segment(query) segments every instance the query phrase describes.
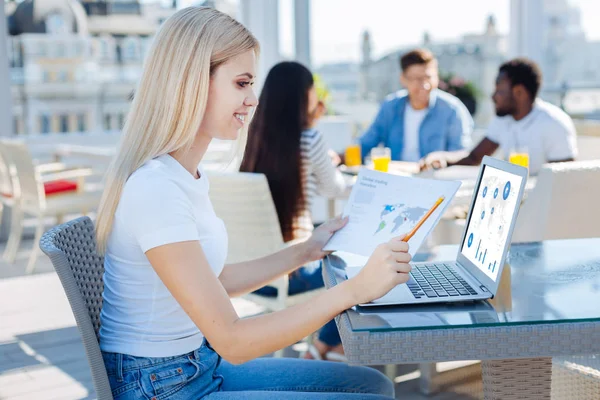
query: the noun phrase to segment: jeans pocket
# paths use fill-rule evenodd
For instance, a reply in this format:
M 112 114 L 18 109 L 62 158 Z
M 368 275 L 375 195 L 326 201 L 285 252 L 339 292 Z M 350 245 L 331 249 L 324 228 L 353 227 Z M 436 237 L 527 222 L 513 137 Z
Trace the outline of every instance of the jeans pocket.
M 109 374 L 108 377 L 112 395 L 115 400 L 120 400 L 147 399 L 148 397 L 144 395 L 139 383 L 139 380 L 135 372 L 124 373 L 124 377 L 120 380 L 113 374 Z
M 142 380 L 142 386 L 147 386 L 143 383 L 149 383 L 152 389 L 153 395 L 157 400 L 164 399 L 180 390 L 189 382 L 195 378 L 200 374 L 201 370 L 200 366 L 197 361 L 190 356 L 185 356 L 176 359 L 171 362 L 143 369 L 141 378 Z
M 141 398 L 141 390 L 138 382 L 137 381 L 121 384 L 116 384 L 115 383 L 113 387 L 113 382 L 111 379 L 111 388 L 115 388 L 111 390 L 114 399 L 116 400 L 137 399 Z

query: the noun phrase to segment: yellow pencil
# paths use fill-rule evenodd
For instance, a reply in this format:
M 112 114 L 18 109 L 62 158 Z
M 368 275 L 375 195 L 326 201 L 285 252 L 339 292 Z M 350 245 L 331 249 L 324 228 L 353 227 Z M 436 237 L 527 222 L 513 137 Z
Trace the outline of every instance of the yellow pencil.
M 403 240 L 404 242 L 408 242 L 414 235 L 417 231 L 429 217 L 445 199 L 442 195 L 435 203 L 431 208 L 421 219 L 410 232 L 406 234 L 405 238 Z

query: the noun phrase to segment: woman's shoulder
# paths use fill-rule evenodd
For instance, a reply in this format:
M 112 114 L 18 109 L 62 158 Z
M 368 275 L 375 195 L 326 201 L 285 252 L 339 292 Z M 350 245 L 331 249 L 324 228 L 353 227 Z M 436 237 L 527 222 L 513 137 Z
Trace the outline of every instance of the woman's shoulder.
M 323 140 L 322 135 L 317 129 L 311 128 L 312 129 L 307 129 L 302 132 L 301 137 L 301 149 L 305 152 L 312 152 L 310 151 L 316 147 L 314 146 Z
M 168 184 L 172 180 L 165 166 L 156 159 L 153 159 L 145 163 L 131 174 L 124 187 L 130 187 L 138 189 L 145 188 L 147 187 L 148 189 L 158 187 L 164 184 Z
M 135 206 L 136 204 L 165 203 L 171 200 L 182 196 L 185 197 L 185 193 L 165 166 L 156 160 L 151 160 L 132 173 L 125 183 L 121 197 L 123 203 Z
M 305 130 L 301 132 L 301 138 L 304 140 L 316 140 L 322 136 L 320 132 L 316 129 L 314 128 L 310 128 Z

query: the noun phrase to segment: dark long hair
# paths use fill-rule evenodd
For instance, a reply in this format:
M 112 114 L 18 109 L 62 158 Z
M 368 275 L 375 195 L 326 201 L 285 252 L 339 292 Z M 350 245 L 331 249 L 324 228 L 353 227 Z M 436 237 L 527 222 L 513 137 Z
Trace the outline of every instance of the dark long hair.
M 300 144 L 302 131 L 309 127 L 308 103 L 308 91 L 314 84 L 312 73 L 304 66 L 296 62 L 280 62 L 269 71 L 259 98 L 259 103 L 249 128 L 248 138 L 243 159 L 239 171 L 261 173 L 266 175 L 277 212 L 282 233 L 286 242 L 294 239 L 294 220 L 305 204 L 304 188 L 302 186 L 302 176 Z

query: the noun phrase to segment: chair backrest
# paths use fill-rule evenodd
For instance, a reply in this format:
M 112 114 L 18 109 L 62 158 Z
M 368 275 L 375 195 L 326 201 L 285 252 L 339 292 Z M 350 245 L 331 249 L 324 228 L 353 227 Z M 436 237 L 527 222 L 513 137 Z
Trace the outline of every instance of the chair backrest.
M 14 197 L 12 185 L 12 179 L 10 171 L 10 165 L 7 158 L 4 154 L 6 150 L 4 149 L 1 140 L 0 143 L 0 198 L 4 199 L 7 198 L 12 198 Z
M 209 196 L 217 215 L 224 221 L 229 237 L 229 248 L 227 262 L 239 262 L 261 257 L 280 250 L 284 247 L 284 243 L 276 210 L 272 198 L 267 179 L 263 174 L 234 172 L 230 173 L 207 172 L 210 184 Z
M 36 170 L 30 153 L 26 144 L 22 141 L 5 139 L 0 141 L 0 151 L 2 151 L 2 155 L 9 167 L 14 195 L 19 198 L 22 203 L 34 208 L 43 208 L 45 204 L 44 186 L 40 175 Z
M 40 242 L 40 247 L 50 258 L 61 281 L 76 320 L 78 328 L 82 338 L 98 399 L 112 399 L 111 391 L 99 345 L 100 313 L 102 306 L 104 259 L 96 253 L 96 247 L 94 225 L 89 217 L 81 217 L 55 227 L 44 234 Z
M 600 160 L 589 161 L 558 163 L 545 165 L 539 173 L 535 187 L 528 196 L 521 208 L 513 236 L 513 242 L 527 242 L 545 240 L 600 237 L 600 217 L 597 209 L 598 199 L 600 195 Z

